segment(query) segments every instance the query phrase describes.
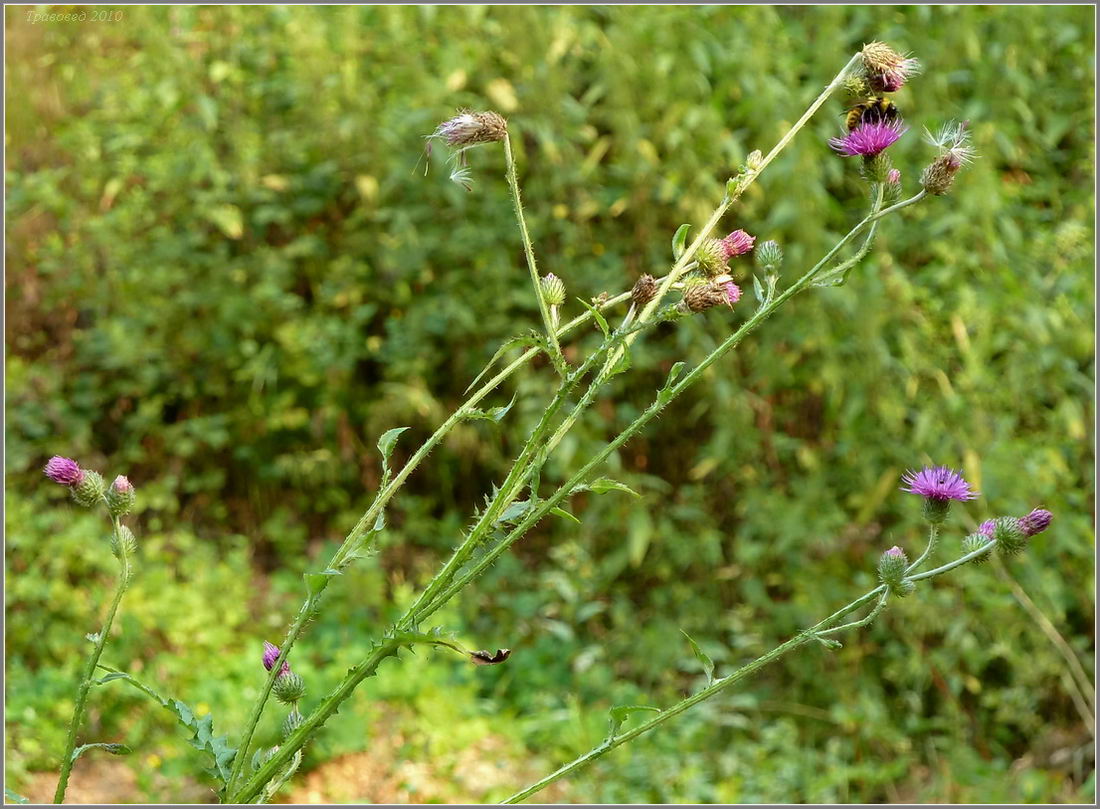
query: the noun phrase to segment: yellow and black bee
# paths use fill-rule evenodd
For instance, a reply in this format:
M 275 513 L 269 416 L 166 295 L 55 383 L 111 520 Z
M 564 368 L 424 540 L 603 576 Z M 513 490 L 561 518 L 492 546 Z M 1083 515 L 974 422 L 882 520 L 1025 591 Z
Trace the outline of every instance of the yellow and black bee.
M 879 96 L 866 99 L 850 107 L 846 114 L 846 124 L 848 131 L 852 131 L 863 123 L 892 123 L 898 118 L 899 112 L 895 104 L 884 97 Z

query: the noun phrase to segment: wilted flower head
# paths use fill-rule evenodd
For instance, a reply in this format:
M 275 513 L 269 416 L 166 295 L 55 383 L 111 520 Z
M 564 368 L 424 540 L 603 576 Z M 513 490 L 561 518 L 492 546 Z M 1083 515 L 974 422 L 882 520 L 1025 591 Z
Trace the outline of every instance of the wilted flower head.
M 731 233 L 719 242 L 726 261 L 734 257 L 742 255 L 751 251 L 755 242 L 755 237 L 750 235 L 746 231 L 739 229 Z
M 642 307 L 649 303 L 656 295 L 658 288 L 655 278 L 649 274 L 643 274 L 636 282 L 631 292 L 631 296 L 632 300 L 636 306 Z
M 865 45 L 861 53 L 863 66 L 870 89 L 876 93 L 895 92 L 903 86 L 910 77 L 920 72 L 920 62 L 916 59 L 903 56 L 884 43 L 880 42 L 873 42 Z
M 1038 508 L 1033 510 L 1023 517 L 1019 519 L 1019 524 L 1022 531 L 1029 537 L 1033 536 L 1046 530 L 1052 521 L 1053 516 L 1051 512 L 1044 509 Z
M 84 480 L 84 473 L 75 460 L 59 456 L 53 456 L 47 463 L 44 468 L 45 475 L 55 482 L 67 486 L 77 486 Z
M 264 640 L 263 648 L 264 648 L 262 659 L 263 664 L 266 670 L 270 671 L 278 659 L 281 653 L 280 648 Z M 280 672 L 280 676 L 286 675 L 291 673 L 288 661 L 284 661 Z
M 723 283 L 712 281 L 708 281 L 693 284 L 684 290 L 682 303 L 691 313 L 697 313 L 721 304 L 731 304 L 730 295 Z
M 936 195 L 946 194 L 950 189 L 957 173 L 962 167 L 972 162 L 976 155 L 972 145 L 967 122 L 960 123 L 950 122 L 934 134 L 925 129 L 925 140 L 938 149 L 938 154 L 934 159 L 923 171 L 920 179 L 922 187 L 929 193 Z
M 906 486 L 903 491 L 920 495 L 926 499 L 967 501 L 977 498 L 979 494 L 970 490 L 969 483 L 958 473 L 945 466 L 932 467 L 926 466 L 919 472 L 907 471 L 902 479 Z
M 456 116 L 441 123 L 428 138 L 441 138 L 451 147 L 465 147 L 478 144 L 503 140 L 507 133 L 507 122 L 503 117 L 493 111 L 475 112 L 461 109 Z
M 899 118 L 889 122 L 882 121 L 864 122 L 843 137 L 833 138 L 829 141 L 830 146 L 843 156 L 857 156 L 872 157 L 879 154 L 898 140 L 907 130 Z

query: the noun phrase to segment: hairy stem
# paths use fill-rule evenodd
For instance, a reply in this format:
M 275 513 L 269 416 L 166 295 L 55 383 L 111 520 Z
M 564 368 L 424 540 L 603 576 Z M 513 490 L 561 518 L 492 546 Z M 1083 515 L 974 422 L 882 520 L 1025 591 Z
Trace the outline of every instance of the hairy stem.
M 506 131 L 503 143 L 506 162 L 506 176 L 511 193 L 517 222 L 521 233 L 522 243 L 534 290 L 548 339 L 550 343 L 555 365 L 560 369 L 566 367 L 557 336 L 555 326 L 543 292 L 533 248 L 524 215 L 516 166 L 510 138 Z
M 930 524 L 928 543 L 924 551 L 914 562 L 907 567 L 905 573 L 907 575 L 918 569 L 931 555 L 934 551 L 936 546 L 939 533 L 939 525 L 935 523 Z
M 93 650 L 84 667 L 77 693 L 75 705 L 68 732 L 65 751 L 62 758 L 59 779 L 54 798 L 54 803 L 63 803 L 69 779 L 74 762 L 73 758 L 78 730 L 83 719 L 88 695 L 92 685 L 96 668 L 105 646 L 124 593 L 128 585 L 130 574 L 130 565 L 126 547 L 120 535 L 121 522 L 116 516 L 113 520 L 113 527 L 120 565 L 118 583 L 106 619 L 99 633 Z

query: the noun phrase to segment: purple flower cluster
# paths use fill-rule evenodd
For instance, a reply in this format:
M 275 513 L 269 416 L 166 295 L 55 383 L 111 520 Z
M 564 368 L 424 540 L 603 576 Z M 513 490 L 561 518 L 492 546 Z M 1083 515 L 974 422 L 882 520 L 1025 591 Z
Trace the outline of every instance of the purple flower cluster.
M 862 123 L 844 137 L 830 139 L 829 145 L 843 156 L 857 156 L 872 157 L 882 152 L 897 141 L 907 130 L 899 119 L 890 122 L 878 121 Z
M 1036 508 L 1018 520 L 1019 527 L 1028 538 L 1046 530 L 1052 522 L 1053 514 L 1046 509 Z M 992 538 L 995 533 L 996 520 L 986 520 L 978 527 L 978 533 Z
M 951 500 L 966 501 L 976 499 L 980 494 L 971 491 L 969 483 L 958 473 L 945 466 L 932 467 L 926 466 L 919 472 L 907 471 L 901 481 L 906 484 L 903 491 L 920 495 L 927 499 L 945 502 Z

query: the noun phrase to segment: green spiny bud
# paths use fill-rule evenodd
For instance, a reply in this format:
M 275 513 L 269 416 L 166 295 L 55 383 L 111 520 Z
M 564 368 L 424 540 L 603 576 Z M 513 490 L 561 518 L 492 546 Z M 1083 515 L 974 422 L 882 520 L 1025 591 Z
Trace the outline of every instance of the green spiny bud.
M 132 510 L 136 497 L 134 488 L 126 476 L 118 475 L 106 492 L 106 499 L 108 511 L 112 517 L 126 516 Z
M 695 258 L 701 269 L 709 275 L 718 275 L 726 271 L 729 265 L 727 253 L 721 240 L 710 238 L 703 241 L 695 254 Z
M 290 736 L 294 731 L 300 727 L 304 719 L 303 715 L 296 709 L 292 709 L 282 724 L 281 733 L 284 740 Z
M 757 265 L 767 274 L 778 274 L 783 261 L 783 252 L 779 244 L 773 240 L 768 240 L 758 246 L 755 251 L 754 258 Z
M 561 279 L 552 273 L 549 273 L 541 279 L 542 292 L 545 302 L 550 306 L 559 306 L 564 303 L 566 292 L 565 286 Z
M 924 497 L 922 507 L 922 516 L 929 523 L 935 525 L 942 524 L 947 518 L 950 508 L 951 501 L 948 499 L 929 497 Z
M 990 544 L 990 538 L 984 534 L 978 533 L 973 533 L 964 538 L 962 545 L 964 554 L 968 555 L 985 547 Z M 984 554 L 975 558 L 972 562 L 979 563 L 986 563 L 990 557 L 991 549 L 987 549 Z
M 1018 554 L 1027 547 L 1027 537 L 1018 519 L 1011 517 L 1001 517 L 993 520 L 993 537 L 1001 554 L 1007 558 Z
M 93 507 L 103 498 L 106 488 L 105 481 L 99 473 L 89 470 L 83 470 L 83 477 L 81 482 L 71 488 L 73 500 L 83 507 Z
M 879 560 L 877 568 L 880 581 L 895 595 L 904 596 L 911 592 L 911 587 L 906 589 L 904 575 L 909 563 L 907 556 L 900 547 L 894 546 L 883 553 Z
M 273 686 L 273 692 L 278 700 L 284 704 L 291 704 L 296 702 L 304 696 L 305 692 L 305 686 L 303 678 L 299 675 L 295 673 L 285 673 L 277 678 Z

